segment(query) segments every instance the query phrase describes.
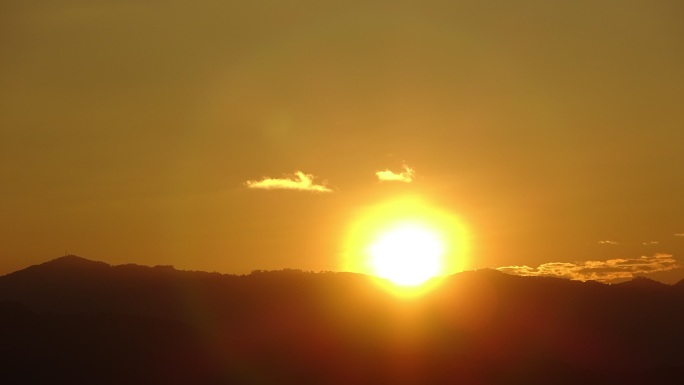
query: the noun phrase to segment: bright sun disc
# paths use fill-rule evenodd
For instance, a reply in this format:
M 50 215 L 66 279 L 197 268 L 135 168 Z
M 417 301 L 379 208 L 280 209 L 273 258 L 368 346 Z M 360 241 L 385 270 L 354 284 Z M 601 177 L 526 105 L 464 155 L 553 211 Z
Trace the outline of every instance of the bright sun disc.
M 368 253 L 370 257 L 370 264 L 376 275 L 389 280 L 396 284 L 404 286 L 416 286 L 439 274 L 442 269 L 442 258 L 444 251 L 443 243 L 434 232 L 424 227 L 414 224 L 401 224 L 384 232 L 368 247 Z
M 469 245 L 469 237 L 463 222 L 456 216 L 437 206 L 431 205 L 416 195 L 408 195 L 360 208 L 350 220 L 350 226 L 344 241 L 341 257 L 342 268 L 346 271 L 356 272 L 380 278 L 379 285 L 402 297 L 411 297 L 418 296 L 434 287 L 439 282 L 439 278 L 464 270 L 468 263 Z

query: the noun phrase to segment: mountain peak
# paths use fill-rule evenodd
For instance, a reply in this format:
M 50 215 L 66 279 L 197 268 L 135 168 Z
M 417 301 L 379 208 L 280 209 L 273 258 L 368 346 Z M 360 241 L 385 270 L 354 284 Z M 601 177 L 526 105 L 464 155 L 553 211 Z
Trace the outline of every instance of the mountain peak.
M 48 262 L 48 263 L 53 262 L 60 262 L 58 263 L 66 262 L 75 261 L 73 262 L 79 261 L 77 262 L 86 261 L 91 261 L 87 259 L 74 254 L 67 254 L 65 255 L 57 258 Z
M 68 254 L 50 261 L 43 263 L 37 266 L 44 266 L 48 265 L 53 266 L 73 266 L 71 267 L 80 266 L 101 266 L 99 267 L 107 266 L 109 267 L 110 265 L 104 262 L 91 260 L 72 254 Z
M 660 288 L 665 287 L 669 285 L 663 283 L 643 276 L 635 276 L 632 280 L 624 282 L 617 284 L 617 285 L 625 287 L 653 288 Z
M 33 273 L 54 275 L 55 274 L 81 274 L 87 271 L 99 271 L 111 268 L 111 266 L 104 262 L 94 261 L 74 255 L 67 255 L 36 265 L 31 266 L 22 270 L 9 274 L 9 276 L 21 276 Z

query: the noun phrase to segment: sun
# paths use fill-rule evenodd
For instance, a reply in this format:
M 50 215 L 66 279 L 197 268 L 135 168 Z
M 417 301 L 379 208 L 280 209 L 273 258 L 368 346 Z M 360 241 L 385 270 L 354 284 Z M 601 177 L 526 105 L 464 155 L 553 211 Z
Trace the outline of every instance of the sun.
M 465 270 L 470 250 L 469 236 L 463 221 L 448 210 L 428 203 L 420 197 L 412 195 L 397 198 L 359 208 L 350 219 L 350 224 L 340 253 L 342 270 L 360 273 L 380 278 L 379 284 L 395 293 L 405 296 L 419 295 L 440 280 L 432 279 Z
M 400 223 L 381 233 L 378 237 L 368 248 L 367 253 L 370 258 L 369 264 L 376 276 L 386 279 L 400 286 L 416 286 L 441 273 L 443 265 L 444 244 L 435 231 L 417 223 Z

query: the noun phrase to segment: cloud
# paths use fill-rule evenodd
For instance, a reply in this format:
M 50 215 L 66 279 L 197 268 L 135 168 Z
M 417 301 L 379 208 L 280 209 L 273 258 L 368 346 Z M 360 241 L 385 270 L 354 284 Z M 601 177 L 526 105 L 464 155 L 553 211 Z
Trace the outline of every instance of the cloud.
M 617 245 L 618 245 L 618 242 L 607 240 L 603 240 L 598 242 L 600 244 Z
M 261 180 L 249 180 L 244 183 L 249 188 L 270 190 L 275 189 L 298 190 L 302 191 L 323 192 L 332 192 L 332 190 L 323 184 L 314 184 L 313 180 L 315 176 L 299 171 L 295 171 L 294 175 L 283 178 L 272 178 L 266 177 Z
M 406 165 L 403 165 L 403 171 L 399 173 L 396 173 L 388 169 L 383 171 L 376 172 L 376 175 L 381 182 L 388 181 L 395 181 L 409 183 L 413 181 L 414 171 L 413 169 Z
M 684 237 L 684 233 L 678 233 L 674 234 L 675 236 L 680 237 Z
M 655 245 L 660 243 L 657 241 L 649 241 L 647 242 L 643 242 L 643 245 Z
M 553 262 L 542 264 L 535 268 L 527 266 L 510 266 L 497 268 L 497 270 L 513 275 L 558 277 L 584 281 L 588 280 L 607 281 L 618 279 L 630 279 L 637 275 L 671 270 L 681 266 L 671 254 L 656 254 L 652 256 L 643 256 L 631 259 L 613 259 L 605 261 L 584 261 L 568 263 L 562 262 Z

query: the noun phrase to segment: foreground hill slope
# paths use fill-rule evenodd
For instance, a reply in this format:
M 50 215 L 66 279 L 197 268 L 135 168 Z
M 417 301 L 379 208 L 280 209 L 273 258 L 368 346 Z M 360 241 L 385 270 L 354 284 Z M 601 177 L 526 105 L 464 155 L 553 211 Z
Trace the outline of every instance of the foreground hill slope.
M 465 272 L 446 278 L 425 295 L 409 299 L 396 297 L 383 289 L 370 277 L 348 273 L 308 273 L 292 270 L 254 273 L 246 276 L 180 271 L 170 267 L 114 266 L 69 256 L 0 277 L 0 383 L 46 383 L 59 378 L 72 383 L 343 384 L 465 384 L 681 383 L 684 378 L 684 283 L 669 286 L 642 278 L 616 285 L 548 278 L 511 276 L 492 270 Z

